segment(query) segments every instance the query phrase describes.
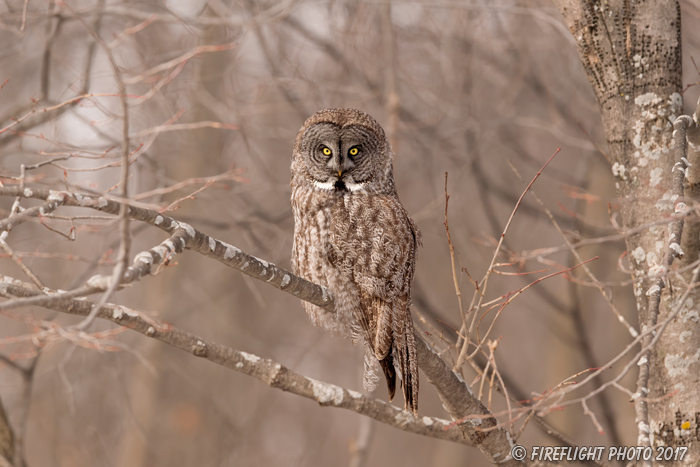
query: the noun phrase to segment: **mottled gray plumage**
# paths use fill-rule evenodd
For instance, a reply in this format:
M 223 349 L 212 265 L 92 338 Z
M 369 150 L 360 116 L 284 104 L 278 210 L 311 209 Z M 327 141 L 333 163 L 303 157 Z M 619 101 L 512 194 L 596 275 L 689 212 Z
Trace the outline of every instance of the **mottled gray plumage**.
M 406 410 L 417 413 L 418 373 L 412 318 L 409 309 L 417 246 L 420 241 L 420 232 L 398 199 L 393 178 L 393 154 L 383 129 L 370 115 L 355 109 L 327 109 L 314 114 L 306 121 L 297 134 L 292 160 L 291 199 L 295 222 L 295 231 L 292 258 L 294 273 L 306 279 L 327 287 L 333 295 L 336 306 L 335 315 L 304 301 L 307 312 L 314 323 L 334 333 L 363 340 L 365 347 L 365 387 L 371 391 L 377 386 L 379 366 L 385 374 L 391 399 L 395 394 L 397 374 L 402 382 Z

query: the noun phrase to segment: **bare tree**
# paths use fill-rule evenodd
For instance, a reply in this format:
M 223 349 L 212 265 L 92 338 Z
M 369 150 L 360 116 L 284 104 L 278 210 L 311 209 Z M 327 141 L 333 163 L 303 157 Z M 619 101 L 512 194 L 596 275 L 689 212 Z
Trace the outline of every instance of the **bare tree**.
M 697 109 L 693 117 L 675 117 L 682 114 L 681 9 L 678 2 L 598 5 L 567 1 L 557 3 L 575 39 L 582 63 L 598 100 L 613 168 L 624 228 L 631 229 L 654 222 L 666 211 L 672 211 L 680 217 L 666 229 L 644 229 L 626 238 L 627 251 L 630 256 L 640 329 L 648 334 L 641 340 L 644 351 L 638 363 L 640 369 L 634 396 L 639 446 L 685 446 L 697 438 L 697 415 L 700 411 L 700 400 L 691 388 L 696 385 L 698 359 L 693 350 L 700 346 L 700 334 L 687 324 L 695 321 L 692 307 L 698 301 L 697 276 L 698 246 L 697 227 L 693 225 L 683 234 L 683 217 L 690 214 L 697 192 L 697 181 L 690 160 L 697 161 L 696 155 L 687 153 L 686 132 L 692 148 L 698 144 Z M 692 458 L 697 459 L 700 454 L 696 443 L 690 443 Z M 681 257 L 680 271 L 672 271 L 673 260 Z M 684 197 L 685 184 L 689 190 Z

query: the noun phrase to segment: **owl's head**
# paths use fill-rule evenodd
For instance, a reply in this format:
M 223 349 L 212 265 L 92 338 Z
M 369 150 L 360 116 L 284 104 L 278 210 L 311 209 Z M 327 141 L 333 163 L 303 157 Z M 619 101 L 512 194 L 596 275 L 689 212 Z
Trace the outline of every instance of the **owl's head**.
M 345 192 L 394 192 L 392 168 L 393 155 L 382 127 L 369 115 L 361 111 L 353 109 L 327 109 L 318 112 L 307 119 L 297 134 L 292 161 L 292 176 L 305 178 L 296 182 L 307 182 L 321 190 Z

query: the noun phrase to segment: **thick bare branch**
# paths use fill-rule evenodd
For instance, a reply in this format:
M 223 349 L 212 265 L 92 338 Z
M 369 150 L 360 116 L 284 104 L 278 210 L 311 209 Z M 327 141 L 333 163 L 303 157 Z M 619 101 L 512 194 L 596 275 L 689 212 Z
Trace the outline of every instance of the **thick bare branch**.
M 328 290 L 297 277 L 284 269 L 246 253 L 227 243 L 213 238 L 198 231 L 187 224 L 178 222 L 172 217 L 141 207 L 129 206 L 128 212 L 131 219 L 148 223 L 172 235 L 180 226 L 192 237 L 188 239 L 187 248 L 191 249 L 217 260 L 252 277 L 256 278 L 332 312 L 333 304 Z M 23 190 L 14 186 L 0 187 L 0 196 L 17 196 L 21 193 L 27 198 L 44 199 L 52 197 L 68 206 L 86 207 L 115 215 L 119 213 L 120 203 L 98 195 L 87 195 L 69 192 L 58 192 L 36 188 Z M 39 207 L 27 209 L 24 213 L 32 209 L 34 213 L 39 212 Z M 27 215 L 26 220 L 32 216 Z
M 303 279 L 273 264 L 250 255 L 233 246 L 198 231 L 189 225 L 179 222 L 172 218 L 144 208 L 129 206 L 128 212 L 131 219 L 147 222 L 173 235 L 179 235 L 180 241 L 173 241 L 174 247 L 191 249 L 217 260 L 250 276 L 268 283 L 301 299 L 315 304 L 330 312 L 334 309 L 333 299 L 326 289 Z M 443 360 L 427 344 L 420 335 L 416 334 L 418 363 L 428 379 L 437 389 L 444 407 L 455 420 L 471 418 L 460 426 L 465 435 L 475 444 L 490 461 L 504 465 L 521 465 L 510 458 L 511 441 L 506 431 L 500 428 L 493 429 L 497 424 L 496 419 L 472 393 L 467 384 L 447 366 Z M 68 192 L 59 193 L 36 189 L 31 192 L 32 197 L 42 199 L 49 196 L 60 196 L 66 205 L 87 207 L 114 214 L 119 213 L 120 203 L 94 195 L 84 195 Z M 144 266 L 129 268 L 124 276 L 125 281 L 129 276 L 129 271 L 144 271 L 151 265 L 139 260 L 142 256 L 138 254 L 135 263 L 141 262 Z M 0 196 L 17 196 L 18 187 L 0 187 Z M 54 303 L 43 296 L 24 300 L 39 300 L 41 304 Z M 106 286 L 103 281 L 93 281 L 92 286 Z
M 0 231 L 8 231 L 16 226 L 36 217 L 45 215 L 54 211 L 66 201 L 59 195 L 53 196 L 49 195 L 44 198 L 46 201 L 40 205 L 25 210 L 5 219 L 0 220 Z M 16 189 L 16 194 L 11 196 L 23 196 L 30 192 L 22 189 Z
M 342 408 L 353 411 L 407 432 L 468 445 L 472 444 L 470 440 L 465 438 L 460 430 L 454 427 L 450 428 L 448 421 L 430 417 L 417 418 L 390 404 L 335 385 L 303 376 L 276 362 L 212 342 L 177 328 L 169 324 L 146 318 L 139 314 L 118 305 L 105 304 L 100 310 L 97 316 L 145 335 L 227 368 L 252 376 L 268 385 L 315 401 L 322 405 Z M 0 276 L 0 295 L 7 297 L 17 297 L 28 298 L 39 296 L 43 293 L 30 284 L 22 282 L 7 276 Z M 97 304 L 87 300 L 63 299 L 44 304 L 47 308 L 74 315 L 87 316 Z

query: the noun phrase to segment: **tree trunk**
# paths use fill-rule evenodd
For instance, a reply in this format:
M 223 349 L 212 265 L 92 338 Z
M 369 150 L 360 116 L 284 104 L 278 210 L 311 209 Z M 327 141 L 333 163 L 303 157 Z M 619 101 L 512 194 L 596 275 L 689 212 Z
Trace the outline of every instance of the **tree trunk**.
M 682 112 L 681 23 L 679 3 L 675 1 L 629 1 L 592 2 L 573 0 L 554 0 L 576 41 L 580 58 L 600 106 L 619 202 L 619 208 L 625 230 L 663 219 L 673 213 L 676 200 L 672 198 L 671 185 L 675 156 L 672 138 L 673 122 Z M 700 370 L 700 333 L 697 328 L 698 313 L 694 308 L 700 301 L 696 288 L 691 292 L 680 313 L 669 325 L 649 354 L 648 395 L 644 391 L 644 385 L 637 389 L 648 413 L 648 420 L 637 418 L 640 445 L 652 445 L 655 458 L 660 446 L 690 446 L 682 462 L 662 461 L 663 465 L 696 465 L 700 459 L 700 394 L 697 387 Z M 647 295 L 655 281 L 647 276 L 651 267 L 661 265 L 669 245 L 669 229 L 663 225 L 653 226 L 627 238 L 628 259 L 634 275 L 640 332 L 665 319 L 674 311 L 692 275 L 691 271 L 669 276 L 669 284 L 663 289 L 657 318 Z M 689 238 L 687 228 L 681 246 L 685 253 L 680 267 L 698 259 L 698 240 Z

